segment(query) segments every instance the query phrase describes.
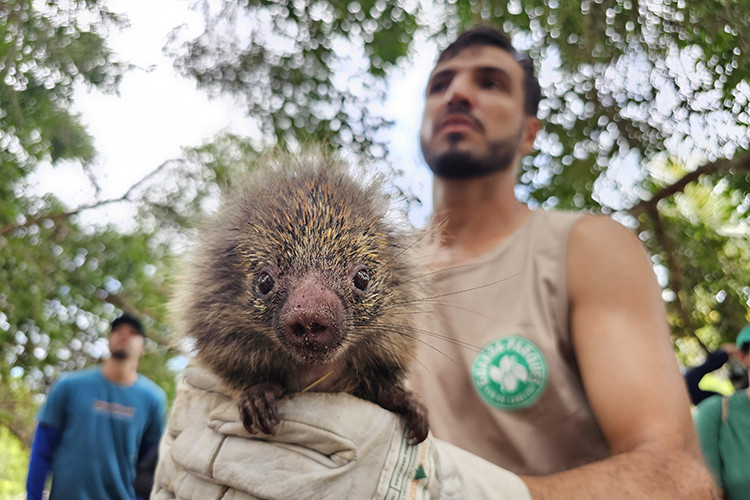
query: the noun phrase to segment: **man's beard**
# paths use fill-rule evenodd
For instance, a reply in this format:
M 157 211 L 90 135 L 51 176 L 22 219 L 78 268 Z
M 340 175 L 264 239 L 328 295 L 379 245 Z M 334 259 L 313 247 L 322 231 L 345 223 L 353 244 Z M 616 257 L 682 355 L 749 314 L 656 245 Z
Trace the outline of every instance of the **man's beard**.
M 129 353 L 125 350 L 116 350 L 111 352 L 111 356 L 113 359 L 120 360 L 125 360 L 129 358 L 130 357 Z
M 523 129 L 521 128 L 517 134 L 508 138 L 490 142 L 488 154 L 480 156 L 476 155 L 470 151 L 455 151 L 451 150 L 440 155 L 435 154 L 424 140 L 421 140 L 421 148 L 426 162 L 434 174 L 438 177 L 446 179 L 466 179 L 482 177 L 497 172 L 507 170 L 512 164 L 520 145 Z M 449 140 L 455 143 L 462 137 L 457 133 L 455 138 L 449 136 Z

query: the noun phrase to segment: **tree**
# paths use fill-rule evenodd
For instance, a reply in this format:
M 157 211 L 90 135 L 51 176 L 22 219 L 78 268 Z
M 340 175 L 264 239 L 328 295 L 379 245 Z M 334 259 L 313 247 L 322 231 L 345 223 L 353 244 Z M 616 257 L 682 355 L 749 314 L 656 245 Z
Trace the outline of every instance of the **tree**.
M 27 178 L 42 164 L 80 163 L 89 174 L 92 184 L 97 185 L 92 168 L 95 157 L 92 139 L 70 107 L 75 86 L 88 85 L 109 93 L 115 90 L 126 65 L 118 61 L 106 44 L 107 29 L 117 29 L 124 21 L 94 0 L 64 2 L 0 1 L 0 180 L 0 346 L 0 399 L 3 403 L 0 421 L 28 447 L 38 398 L 26 397 L 44 391 L 60 373 L 95 363 L 104 352 L 102 343 L 110 322 L 119 311 L 127 310 L 143 316 L 150 333 L 149 352 L 143 362 L 143 371 L 171 393 L 175 382 L 165 363 L 174 354 L 166 348 L 164 316 L 165 287 L 172 249 L 167 239 L 153 237 L 161 226 L 147 225 L 156 210 L 145 201 L 136 222 L 137 231 L 125 231 L 117 227 L 91 227 L 80 224 L 76 215 L 88 207 L 67 208 L 52 195 L 37 195 L 27 187 Z M 142 185 L 133 186 L 121 199 L 130 199 L 148 192 Z M 99 200 L 90 206 L 107 204 L 114 200 Z M 162 216 L 159 224 L 169 224 Z
M 747 212 L 750 207 L 747 104 L 750 99 L 748 44 L 741 35 L 750 31 L 750 0 L 710 1 L 688 6 L 678 0 L 591 0 L 575 3 L 552 0 L 476 0 L 469 2 L 306 1 L 260 0 L 197 2 L 205 13 L 205 32 L 191 40 L 178 28 L 168 48 L 178 68 L 211 93 L 228 93 L 242 99 L 262 134 L 254 139 L 224 136 L 161 165 L 117 199 L 98 199 L 83 206 L 67 207 L 51 195 L 37 196 L 24 185 L 28 175 L 44 163 L 80 162 L 97 186 L 91 138 L 69 106 L 75 85 L 90 85 L 112 92 L 126 68 L 107 48 L 106 33 L 124 22 L 96 0 L 76 0 L 64 3 L 21 0 L 0 3 L 0 254 L 0 398 L 17 406 L 0 415 L 0 422 L 23 437 L 24 419 L 36 399 L 18 397 L 19 380 L 36 394 L 61 372 L 97 362 L 108 323 L 120 309 L 145 316 L 150 340 L 143 370 L 171 393 L 174 381 L 167 365 L 175 353 L 168 345 L 165 306 L 175 259 L 187 231 L 217 192 L 266 145 L 277 144 L 292 149 L 311 141 L 323 141 L 354 156 L 388 163 L 387 150 L 376 133 L 389 122 L 373 110 L 387 90 L 387 72 L 414 57 L 414 39 L 425 38 L 442 47 L 462 28 L 480 22 L 500 27 L 537 60 L 545 92 L 540 114 L 546 125 L 536 154 L 525 161 L 520 179 L 529 204 L 611 213 L 639 232 L 661 276 L 675 340 L 680 352 L 691 355 L 699 341 L 710 348 L 732 338 L 748 318 Z M 82 225 L 81 211 L 122 201 L 138 207 L 130 227 Z
M 0 375 L 0 423 L 27 448 L 30 444 L 40 397 L 60 373 L 94 365 L 105 353 L 110 320 L 124 310 L 142 318 L 147 330 L 147 351 L 139 366 L 139 370 L 163 387 L 171 398 L 176 383 L 169 363 L 179 352 L 173 347 L 165 311 L 176 254 L 185 241 L 184 233 L 204 210 L 203 205 L 234 168 L 247 163 L 255 149 L 229 135 L 210 145 L 186 150 L 183 156 L 154 167 L 153 172 L 114 199 L 99 198 L 70 208 L 50 194 L 40 195 L 28 188 L 27 180 L 41 165 L 73 162 L 83 166 L 93 186 L 97 187 L 97 160 L 90 136 L 70 107 L 75 88 L 86 85 L 113 93 L 128 65 L 117 60 L 105 41 L 109 29 L 119 29 L 126 20 L 107 10 L 98 0 L 83 0 L 64 3 L 21 1 L 0 3 L 0 175 Z M 136 216 L 130 225 L 91 226 L 78 219 L 84 211 L 125 202 L 136 207 Z
M 178 31 L 171 45 L 177 67 L 210 91 L 244 96 L 248 114 L 258 120 L 269 142 L 300 143 L 311 137 L 332 138 L 333 143 L 372 155 L 388 157 L 374 139 L 378 121 L 364 104 L 349 109 L 346 103 L 363 99 L 351 89 L 351 82 L 368 82 L 363 90 L 376 89 L 390 68 L 408 63 L 415 37 L 425 36 L 442 48 L 461 30 L 476 23 L 494 25 L 507 33 L 538 62 L 545 91 L 540 113 L 545 123 L 538 153 L 526 159 L 520 179 L 530 204 L 613 214 L 638 232 L 661 272 L 674 338 L 686 353 L 692 343 L 707 348 L 732 339 L 749 318 L 750 290 L 746 285 L 748 269 L 740 260 L 748 233 L 750 166 L 747 104 L 750 99 L 750 47 L 742 34 L 750 32 L 750 1 L 707 1 L 698 6 L 675 0 L 587 0 L 579 3 L 554 0 L 476 0 L 469 2 L 429 2 L 339 1 L 226 0 L 217 11 L 200 1 L 206 18 L 205 32 L 195 39 L 181 40 Z M 336 80 L 351 53 L 362 53 L 368 60 L 354 80 Z M 378 100 L 378 92 L 366 98 Z

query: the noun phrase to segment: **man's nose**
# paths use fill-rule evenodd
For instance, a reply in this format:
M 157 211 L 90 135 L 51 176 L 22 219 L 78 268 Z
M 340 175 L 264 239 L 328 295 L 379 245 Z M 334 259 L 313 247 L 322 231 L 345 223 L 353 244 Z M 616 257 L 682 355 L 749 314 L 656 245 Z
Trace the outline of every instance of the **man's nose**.
M 446 98 L 450 107 L 459 107 L 469 109 L 473 108 L 473 90 L 470 79 L 466 76 L 462 75 L 456 75 L 451 82 L 446 93 Z

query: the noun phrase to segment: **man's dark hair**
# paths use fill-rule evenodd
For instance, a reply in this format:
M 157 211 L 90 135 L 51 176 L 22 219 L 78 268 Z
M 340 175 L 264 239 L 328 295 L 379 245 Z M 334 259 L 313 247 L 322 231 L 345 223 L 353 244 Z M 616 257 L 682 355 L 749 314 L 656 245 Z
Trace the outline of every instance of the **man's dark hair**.
M 137 318 L 127 313 L 126 312 L 112 321 L 110 331 L 124 324 L 130 325 L 138 331 L 141 335 L 145 337 L 145 332 L 141 323 Z
M 746 354 L 750 353 L 750 342 L 746 342 L 741 344 L 740 349 L 744 354 Z
M 525 96 L 524 111 L 527 115 L 536 117 L 541 96 L 541 87 L 535 74 L 533 61 L 527 56 L 517 51 L 513 46 L 509 38 L 503 33 L 488 26 L 477 26 L 464 32 L 439 55 L 437 63 L 451 59 L 466 48 L 473 47 L 488 46 L 497 47 L 507 52 L 517 61 L 524 71 L 524 79 L 523 84 Z

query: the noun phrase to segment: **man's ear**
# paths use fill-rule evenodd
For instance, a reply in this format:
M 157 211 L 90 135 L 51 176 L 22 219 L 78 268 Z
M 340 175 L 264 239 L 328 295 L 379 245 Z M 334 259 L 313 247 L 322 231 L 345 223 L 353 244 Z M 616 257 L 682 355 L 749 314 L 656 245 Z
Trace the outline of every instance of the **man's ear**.
M 750 369 L 750 353 L 745 353 L 741 349 L 737 349 L 736 353 L 737 353 L 736 357 L 742 365 L 746 368 Z
M 521 142 L 519 148 L 522 155 L 526 155 L 532 151 L 534 142 L 537 134 L 541 128 L 541 122 L 536 117 L 528 116 L 524 120 Z

